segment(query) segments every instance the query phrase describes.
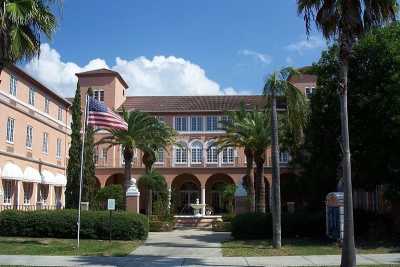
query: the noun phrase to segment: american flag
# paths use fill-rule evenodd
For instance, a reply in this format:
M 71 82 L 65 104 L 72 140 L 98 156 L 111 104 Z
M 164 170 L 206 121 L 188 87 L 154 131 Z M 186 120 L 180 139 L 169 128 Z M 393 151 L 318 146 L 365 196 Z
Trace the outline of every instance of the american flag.
M 128 128 L 128 124 L 120 116 L 115 113 L 110 109 L 103 103 L 92 97 L 88 97 L 89 101 L 88 116 L 88 125 L 92 126 L 96 126 L 100 128 L 110 129 L 118 129 L 127 130 Z

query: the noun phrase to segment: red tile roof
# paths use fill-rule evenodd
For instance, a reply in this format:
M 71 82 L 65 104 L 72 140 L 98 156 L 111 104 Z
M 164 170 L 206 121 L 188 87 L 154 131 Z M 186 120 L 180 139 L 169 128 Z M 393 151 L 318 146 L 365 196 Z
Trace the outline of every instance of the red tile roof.
M 316 75 L 308 74 L 302 74 L 294 76 L 290 78 L 289 77 L 289 81 L 294 84 L 297 83 L 316 83 L 317 81 L 317 77 Z
M 263 107 L 264 98 L 262 96 L 252 95 L 243 96 L 241 95 L 227 95 L 223 96 L 128 96 L 123 106 L 127 110 L 138 110 L 146 112 L 190 112 L 219 111 L 238 110 L 243 103 L 247 109 L 259 108 Z
M 118 72 L 103 68 L 102 69 L 98 69 L 84 72 L 78 73 L 76 73 L 77 78 L 78 77 L 91 76 L 113 76 L 118 78 L 125 88 L 128 88 L 129 86 Z

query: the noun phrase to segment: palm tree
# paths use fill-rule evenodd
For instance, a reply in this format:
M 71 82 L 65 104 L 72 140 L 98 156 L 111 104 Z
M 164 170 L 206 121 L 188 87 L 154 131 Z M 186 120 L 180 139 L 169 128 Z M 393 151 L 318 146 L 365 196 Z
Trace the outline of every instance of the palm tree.
M 158 121 L 154 118 L 145 113 L 138 111 L 134 111 L 128 112 L 124 111 L 123 116 L 124 120 L 128 123 L 128 130 L 120 129 L 105 129 L 110 134 L 100 139 L 96 144 L 109 144 L 109 146 L 121 146 L 122 148 L 123 156 L 125 164 L 124 169 L 124 176 L 125 176 L 123 188 L 124 190 L 124 202 L 125 200 L 125 194 L 129 185 L 129 182 L 131 178 L 131 173 L 133 154 L 135 148 L 139 148 L 145 146 L 152 138 L 157 139 L 157 138 L 153 136 L 154 130 L 154 126 Z
M 147 142 L 142 144 L 138 147 L 143 153 L 142 157 L 142 161 L 145 166 L 145 177 L 149 179 L 156 176 L 150 175 L 153 170 L 153 166 L 157 159 L 156 152 L 160 149 L 166 150 L 167 146 L 174 144 L 176 141 L 176 131 L 165 123 L 155 120 L 152 129 L 150 136 L 147 136 Z M 148 186 L 152 184 L 150 183 L 146 182 L 142 185 L 148 185 L 143 187 L 147 190 L 148 197 L 147 204 L 147 214 L 151 216 L 152 210 L 152 192 L 157 189 L 152 186 Z
M 283 96 L 286 100 L 286 108 L 287 122 L 288 129 L 297 132 L 305 127 L 307 115 L 307 103 L 304 95 L 293 85 L 288 81 L 289 77 L 298 74 L 293 68 L 285 68 L 280 71 L 272 73 L 267 80 L 264 87 L 263 94 L 268 97 L 267 102 L 267 109 L 271 109 L 271 123 L 272 135 L 271 139 L 272 143 L 271 151 L 272 159 L 272 202 L 273 234 L 273 248 L 281 248 L 281 210 L 280 187 L 280 174 L 278 125 L 277 102 L 277 96 Z
M 147 210 L 147 214 L 149 217 L 152 213 L 152 194 L 153 190 L 156 191 L 163 192 L 161 191 L 166 191 L 166 184 L 165 179 L 163 176 L 153 169 L 151 169 L 151 170 L 147 172 L 142 176 L 140 177 L 138 181 L 138 185 L 140 188 L 144 188 L 148 193 Z
M 35 0 L 2 0 L 0 3 L 0 75 L 3 68 L 8 64 L 12 64 L 22 59 L 28 60 L 39 54 L 41 42 L 41 35 L 43 34 L 50 40 L 57 26 L 56 18 L 52 11 L 51 7 L 57 1 Z
M 239 111 L 228 112 L 228 120 L 221 121 L 222 129 L 226 131 L 226 134 L 220 137 L 217 142 L 218 146 L 220 150 L 227 147 L 244 147 L 244 152 L 246 156 L 247 166 L 246 174 L 249 181 L 249 194 L 251 198 L 252 206 L 252 211 L 262 212 L 265 213 L 265 188 L 264 173 L 265 151 L 270 145 L 270 138 L 271 134 L 270 130 L 269 119 L 266 115 L 266 113 L 255 110 L 251 111 L 246 111 L 243 106 Z M 256 164 L 256 169 L 254 172 L 254 161 Z
M 341 135 L 343 155 L 344 202 L 344 234 L 341 265 L 347 267 L 356 265 L 354 235 L 353 205 L 352 196 L 351 165 L 351 158 L 349 140 L 347 92 L 348 92 L 348 70 L 349 60 L 353 47 L 357 40 L 373 27 L 381 26 L 396 20 L 396 15 L 398 8 L 398 4 L 396 0 L 305 0 L 297 0 L 298 12 L 304 16 L 305 23 L 307 34 L 311 32 L 311 24 L 313 20 L 326 39 L 336 39 L 339 44 L 340 80 L 338 90 L 340 101 Z
M 255 205 L 256 201 L 255 198 L 254 175 L 254 155 L 253 151 L 251 147 L 251 141 L 249 133 L 251 130 L 249 125 L 245 123 L 245 119 L 247 115 L 247 111 L 242 104 L 240 110 L 227 112 L 228 120 L 221 120 L 221 129 L 225 131 L 225 135 L 221 136 L 217 141 L 218 150 L 222 150 L 228 147 L 243 147 L 246 160 L 246 168 L 247 188 L 249 196 L 250 202 L 250 210 L 255 213 Z

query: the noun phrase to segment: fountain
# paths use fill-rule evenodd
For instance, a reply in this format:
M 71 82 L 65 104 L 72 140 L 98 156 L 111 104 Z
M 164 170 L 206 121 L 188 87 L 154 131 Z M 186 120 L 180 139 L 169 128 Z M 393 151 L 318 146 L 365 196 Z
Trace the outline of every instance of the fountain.
M 205 204 L 201 204 L 200 205 L 199 200 L 197 197 L 196 202 L 196 203 L 189 205 L 193 208 L 194 212 L 194 216 L 197 217 L 201 217 L 202 215 L 202 213 L 200 212 L 205 206 Z

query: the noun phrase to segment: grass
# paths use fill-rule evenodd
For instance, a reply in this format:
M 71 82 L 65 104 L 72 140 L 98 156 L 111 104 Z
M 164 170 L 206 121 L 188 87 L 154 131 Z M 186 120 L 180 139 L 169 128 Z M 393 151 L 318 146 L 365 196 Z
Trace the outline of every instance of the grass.
M 111 241 L 111 242 L 104 240 L 80 240 L 80 248 L 78 252 L 75 239 L 38 238 L 1 237 L 0 238 L 0 255 L 57 255 L 70 256 L 74 255 L 85 256 L 126 256 L 143 242 L 141 241 Z
M 223 256 L 233 257 L 234 256 L 246 256 L 250 257 L 255 256 L 283 256 L 306 255 L 334 255 L 342 253 L 340 247 L 335 243 L 327 241 L 323 241 L 302 239 L 289 239 L 282 241 L 282 249 L 278 250 L 272 248 L 271 240 L 232 240 L 222 243 L 222 248 Z M 358 245 L 357 253 L 366 254 L 393 253 L 400 252 L 400 246 L 395 246 L 394 243 L 388 242 L 363 242 Z

